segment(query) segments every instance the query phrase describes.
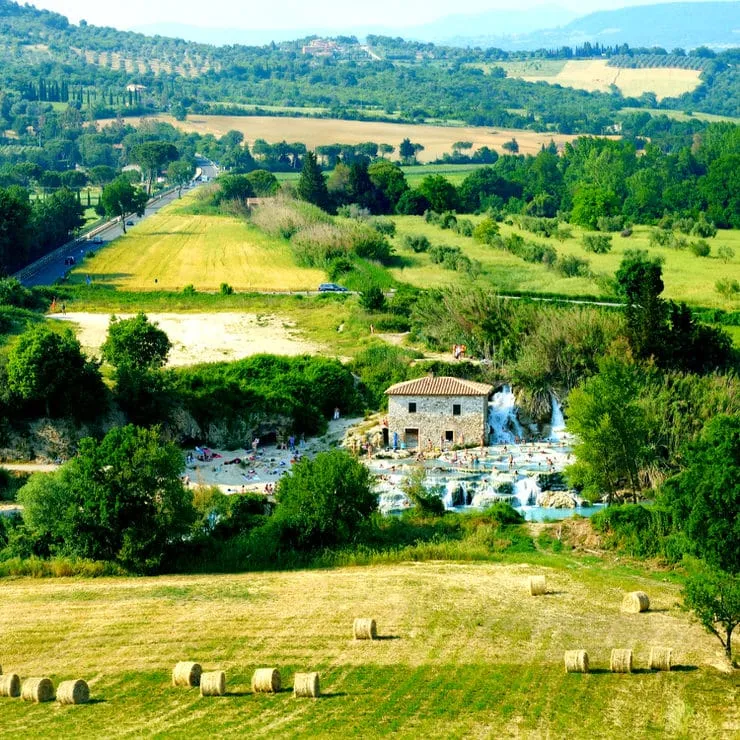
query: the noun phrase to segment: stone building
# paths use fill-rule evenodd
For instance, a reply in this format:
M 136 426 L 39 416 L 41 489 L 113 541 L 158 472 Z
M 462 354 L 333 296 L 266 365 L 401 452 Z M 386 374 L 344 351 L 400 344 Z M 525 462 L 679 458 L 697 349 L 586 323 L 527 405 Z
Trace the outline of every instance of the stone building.
M 396 384 L 385 390 L 389 398 L 388 417 L 388 442 L 392 446 L 396 443 L 407 448 L 449 447 L 456 445 L 488 443 L 488 401 L 494 389 L 490 385 L 449 377 L 426 376 Z

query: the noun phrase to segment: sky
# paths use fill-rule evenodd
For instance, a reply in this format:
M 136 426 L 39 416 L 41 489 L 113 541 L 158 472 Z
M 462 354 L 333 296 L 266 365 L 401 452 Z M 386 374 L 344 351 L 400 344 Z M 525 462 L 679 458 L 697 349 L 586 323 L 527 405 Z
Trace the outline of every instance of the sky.
M 123 2 L 108 0 L 30 0 L 31 5 L 63 14 L 76 24 L 81 18 L 94 25 L 106 25 L 124 29 L 160 22 L 173 22 L 211 27 L 274 29 L 303 29 L 310 33 L 311 28 L 349 28 L 365 25 L 387 25 L 395 27 L 406 27 L 436 20 L 451 14 L 474 13 L 491 10 L 525 10 L 543 5 L 563 7 L 582 15 L 598 10 L 607 10 L 632 5 L 650 4 L 662 0 L 519 0 L 513 5 L 510 0 L 457 0 L 453 5 L 447 0 L 374 0 L 370 1 L 332 0 L 273 0 L 257 2 L 253 0 L 168 0 L 127 0 Z

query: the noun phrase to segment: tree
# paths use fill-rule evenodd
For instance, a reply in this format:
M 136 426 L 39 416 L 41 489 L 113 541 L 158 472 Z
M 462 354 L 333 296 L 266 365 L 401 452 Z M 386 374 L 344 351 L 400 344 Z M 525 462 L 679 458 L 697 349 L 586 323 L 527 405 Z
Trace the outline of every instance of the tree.
M 182 455 L 175 445 L 162 440 L 158 431 L 129 426 L 112 428 L 100 443 L 91 438 L 81 439 L 78 456 L 50 476 L 34 476 L 17 496 L 24 506 L 24 521 L 28 529 L 49 555 L 59 554 L 117 562 L 137 572 L 148 572 L 156 569 L 169 546 L 186 534 L 194 517 L 191 494 L 183 488 L 180 478 L 183 466 Z
M 425 484 L 426 480 L 426 470 L 422 467 L 414 467 L 401 483 L 401 489 L 406 496 L 411 500 L 419 514 L 430 516 L 442 516 L 445 512 L 445 506 L 438 490 L 428 490 Z
M 22 265 L 28 255 L 29 224 L 31 216 L 31 208 L 27 195 L 22 189 L 14 187 L 6 189 L 0 189 L 0 272 L 6 272 L 11 268 Z
M 382 193 L 388 204 L 388 212 L 393 213 L 402 195 L 407 192 L 409 188 L 402 170 L 396 165 L 388 161 L 383 160 L 379 160 L 372 163 L 368 168 L 368 173 L 372 182 Z
M 41 410 L 48 416 L 71 414 L 78 418 L 85 418 L 99 413 L 104 391 L 98 364 L 87 359 L 82 352 L 80 344 L 69 329 L 62 333 L 53 332 L 45 326 L 38 326 L 22 334 L 9 353 L 7 367 L 7 386 L 11 394 L 34 410 Z
M 644 455 L 647 437 L 647 419 L 637 399 L 641 372 L 638 366 L 617 358 L 607 357 L 600 362 L 598 374 L 585 380 L 571 392 L 568 405 L 567 429 L 579 438 L 573 450 L 578 461 L 566 471 L 571 484 L 581 486 L 587 498 L 594 500 L 604 495 L 611 497 L 621 489 L 629 488 L 634 496 L 640 488 L 639 472 Z
M 134 146 L 131 151 L 131 159 L 141 166 L 144 178 L 147 184 L 147 193 L 150 194 L 153 180 L 155 179 L 158 173 L 167 163 L 178 159 L 179 155 L 177 148 L 171 143 L 163 141 L 151 141 Z
M 135 213 L 141 217 L 144 213 L 148 198 L 146 192 L 133 186 L 126 178 L 119 177 L 110 184 L 103 188 L 100 198 L 100 202 L 105 214 L 109 217 L 118 217 L 122 224 L 124 233 L 126 233 L 126 216 Z
M 385 306 L 386 301 L 385 296 L 381 288 L 376 285 L 372 285 L 360 292 L 360 305 L 367 311 L 381 311 Z
M 512 140 L 503 143 L 502 148 L 512 154 L 517 154 L 519 151 L 519 147 L 518 143 L 515 138 L 510 139 Z
M 740 623 L 740 578 L 717 569 L 711 570 L 707 569 L 688 578 L 683 591 L 685 606 L 692 610 L 705 629 L 716 636 L 723 646 L 728 660 L 732 660 L 732 633 Z
M 730 261 L 735 257 L 735 251 L 730 246 L 726 245 L 721 245 L 717 251 L 717 256 L 726 264 Z
M 192 178 L 195 172 L 195 168 L 192 161 L 182 159 L 171 162 L 167 170 L 167 178 L 170 183 L 178 186 L 178 197 L 181 197 L 182 187 L 188 183 Z
M 674 527 L 688 536 L 694 552 L 711 566 L 733 573 L 740 573 L 740 418 L 736 415 L 719 415 L 707 423 L 698 439 L 686 451 L 685 469 L 665 483 L 661 492 L 661 499 L 672 514 Z
M 92 168 L 89 172 L 90 179 L 95 185 L 103 186 L 113 181 L 116 176 L 116 172 L 113 167 L 106 165 L 99 165 Z
M 490 245 L 494 245 L 499 235 L 499 224 L 492 218 L 486 216 L 475 228 L 473 234 L 473 238 L 479 242 Z
M 296 189 L 296 193 L 300 199 L 307 201 L 316 205 L 324 210 L 329 211 L 331 207 L 331 200 L 327 187 L 325 178 L 318 164 L 314 153 L 308 152 L 305 157 L 300 177 Z
M 171 344 L 165 332 L 150 322 L 142 312 L 135 317 L 122 320 L 112 316 L 106 340 L 101 348 L 102 357 L 115 368 L 116 391 L 117 402 L 133 422 L 144 425 L 160 421 L 167 414 L 169 379 L 160 372 L 167 359 Z
M 604 254 L 609 252 L 612 247 L 612 238 L 610 235 L 600 234 L 585 234 L 582 239 L 584 249 L 588 252 L 599 254 Z
M 254 189 L 248 175 L 240 174 L 230 174 L 220 176 L 217 182 L 219 189 L 215 199 L 217 203 L 228 201 L 246 201 L 246 199 L 254 196 Z
M 433 210 L 440 212 L 457 210 L 459 206 L 459 199 L 457 191 L 454 185 L 442 175 L 427 175 L 418 186 L 418 190 L 429 202 Z
M 250 172 L 247 176 L 253 188 L 256 197 L 272 197 L 280 190 L 280 183 L 274 174 L 266 170 L 259 169 Z
M 318 454 L 314 460 L 305 459 L 294 466 L 292 475 L 281 478 L 276 490 L 277 506 L 274 517 L 277 523 L 281 526 L 284 539 L 296 547 L 306 549 L 349 543 L 357 534 L 362 524 L 377 508 L 377 496 L 372 489 L 372 475 L 364 465 L 342 451 L 335 450 Z

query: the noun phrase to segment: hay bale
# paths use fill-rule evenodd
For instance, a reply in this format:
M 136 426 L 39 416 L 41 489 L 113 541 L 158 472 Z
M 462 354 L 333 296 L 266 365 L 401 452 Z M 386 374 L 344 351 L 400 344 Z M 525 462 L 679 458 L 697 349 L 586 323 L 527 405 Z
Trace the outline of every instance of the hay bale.
M 281 678 L 279 670 L 275 668 L 265 668 L 254 671 L 251 684 L 253 693 L 276 693 L 280 691 L 281 685 Z
M 200 692 L 201 696 L 223 696 L 226 692 L 226 679 L 224 671 L 215 671 L 211 672 L 205 672 L 201 674 L 200 681 Z
M 587 652 L 584 650 L 572 650 L 565 652 L 564 657 L 565 669 L 567 673 L 589 673 L 589 660 Z
M 621 608 L 623 612 L 630 613 L 638 613 L 650 610 L 649 609 L 650 603 L 648 595 L 640 590 L 626 594 L 624 597 Z
M 353 623 L 353 634 L 355 640 L 367 639 L 372 640 L 376 639 L 377 635 L 377 629 L 375 620 L 366 618 L 356 618 Z
M 199 686 L 202 669 L 200 663 L 190 662 L 178 662 L 172 672 L 172 680 L 173 686 L 186 687 L 194 687 Z
M 17 674 L 11 673 L 12 674 L 0 675 L 0 697 L 8 697 L 15 698 L 20 696 L 21 690 L 21 683 L 20 678 Z
M 48 678 L 28 678 L 22 683 L 21 696 L 24 701 L 39 703 L 52 701 L 54 697 L 54 689 L 52 681 Z
M 538 575 L 529 577 L 529 588 L 531 596 L 543 595 L 547 593 L 546 580 L 545 576 Z
M 57 689 L 57 702 L 64 705 L 76 705 L 88 703 L 90 695 L 88 684 L 83 679 L 65 681 L 60 683 Z
M 672 648 L 659 648 L 655 647 L 650 649 L 649 663 L 649 667 L 651 670 L 664 671 L 671 671 L 672 667 Z
M 610 670 L 614 673 L 631 673 L 633 665 L 632 650 L 628 649 L 613 649 L 611 653 L 610 666 Z
M 319 674 L 316 672 L 311 672 L 307 673 L 296 673 L 294 679 L 294 697 L 303 697 L 316 698 L 320 696 L 320 689 Z

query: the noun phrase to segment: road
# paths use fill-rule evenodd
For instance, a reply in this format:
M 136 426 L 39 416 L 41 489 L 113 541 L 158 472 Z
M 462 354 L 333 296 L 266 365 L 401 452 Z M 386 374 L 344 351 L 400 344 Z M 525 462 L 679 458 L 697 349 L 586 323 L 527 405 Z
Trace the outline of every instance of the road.
M 97 232 L 95 238 L 79 243 L 70 243 L 67 256 L 73 256 L 78 265 L 82 260 L 88 251 L 97 251 L 123 234 L 123 224 L 115 220 L 104 228 Z M 27 288 L 39 285 L 50 285 L 61 279 L 70 268 L 65 262 L 65 255 L 60 257 L 39 268 L 36 272 L 21 281 Z M 160 198 L 148 205 L 143 215 L 139 217 L 135 215 L 127 217 L 126 222 L 131 222 L 133 226 L 157 212 L 177 198 L 177 190 Z M 196 163 L 202 172 L 202 176 L 211 180 L 217 176 L 218 170 L 214 163 L 204 158 L 196 157 Z M 197 187 L 202 181 L 194 183 Z M 128 226 L 127 230 L 133 227 Z

